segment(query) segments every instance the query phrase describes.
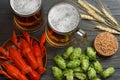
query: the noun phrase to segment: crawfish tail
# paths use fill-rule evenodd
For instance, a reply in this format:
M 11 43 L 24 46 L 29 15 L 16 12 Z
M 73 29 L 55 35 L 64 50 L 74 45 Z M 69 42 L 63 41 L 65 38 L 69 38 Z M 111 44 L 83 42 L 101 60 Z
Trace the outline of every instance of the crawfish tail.
M 34 52 L 36 59 L 37 63 L 38 61 L 39 68 L 38 66 L 37 71 L 39 74 L 43 74 L 46 70 L 43 65 L 43 57 L 44 57 L 43 53 L 40 52 L 44 50 L 40 50 L 40 47 L 37 42 L 34 42 Z M 44 52 L 44 54 L 45 54 L 45 53 Z
M 21 48 L 20 47 L 18 43 L 18 40 L 16 34 L 16 32 L 14 30 L 13 33 L 11 41 L 15 44 L 17 48 Z
M 34 56 L 37 58 L 42 58 L 43 57 L 41 51 L 39 44 L 38 45 L 37 41 L 35 41 L 33 42 L 33 46 Z
M 25 40 L 21 38 L 20 41 L 21 43 L 20 48 L 24 57 L 26 58 L 30 65 L 31 65 L 32 69 L 36 69 L 38 66 L 37 62 L 36 61 L 35 57 L 33 53 L 32 47 L 30 46 L 29 45 Z
M 32 71 L 28 73 L 28 74 L 30 78 L 30 80 L 39 80 L 40 76 L 39 75 L 36 71 L 32 70 Z
M 42 67 L 39 67 L 37 70 L 37 71 L 41 76 L 45 71 L 46 73 L 46 68 Z
M 40 40 L 40 45 L 44 45 L 46 41 L 46 38 L 45 33 L 42 33 Z
M 38 74 L 42 75 L 45 71 L 46 73 L 46 68 L 44 68 L 42 58 L 40 58 L 39 60 L 38 58 L 39 66 L 37 69 Z
M 25 38 L 30 45 L 31 42 L 30 35 L 25 31 L 22 31 L 23 34 Z
M 11 80 L 15 80 L 15 79 L 11 77 L 11 76 L 7 74 L 8 73 L 2 70 L 0 70 L 0 74 L 5 76 L 7 78 Z
M 9 60 L 5 57 L 3 56 L 0 56 L 0 64 L 4 63 L 4 62 Z
M 17 80 L 28 80 L 26 76 L 24 75 L 20 75 L 20 78 Z
M 20 39 L 20 44 L 21 42 L 20 47 L 21 50 L 28 52 L 31 51 L 31 47 L 27 41 L 25 39 L 21 38 Z M 28 50 L 26 51 L 25 48 L 28 48 Z M 25 55 L 25 54 L 24 53 L 24 55 Z
M 9 60 L 10 59 L 9 54 L 10 53 L 7 53 L 3 47 L 0 47 L 0 52 L 4 57 L 1 56 L 0 60 L 1 59 L 3 61 Z
M 43 63 L 42 58 L 45 56 L 43 56 L 41 51 L 40 48 L 40 47 L 36 41 L 34 41 L 33 46 L 34 55 L 39 66 L 43 66 L 43 64 L 42 61 Z
M 42 53 L 41 55 L 41 51 L 39 45 L 34 43 L 34 48 L 33 46 L 34 50 L 34 54 L 37 62 L 39 66 L 39 67 L 43 67 L 43 63 L 42 58 L 44 57 Z
M 14 65 L 6 63 L 3 63 L 2 66 L 3 66 L 5 70 L 8 74 L 9 75 L 13 78 L 20 80 L 28 80 L 25 75 L 22 74 L 19 69 L 16 69 L 18 68 L 14 66 Z
M 46 38 L 45 33 L 42 33 L 42 35 L 40 41 L 40 45 L 41 53 L 44 58 L 45 55 L 45 50 L 46 50 L 44 45 L 46 41 Z M 50 32 L 53 33 L 53 31 Z
M 9 47 L 9 49 L 10 55 L 9 55 L 14 62 L 17 67 L 21 70 L 23 74 L 25 74 L 31 71 L 32 70 L 30 66 L 28 65 L 27 64 L 22 57 L 20 52 L 17 50 L 11 47 Z
M 41 45 L 40 47 L 42 56 L 44 57 L 46 54 L 46 49 L 44 45 Z
M 0 52 L 1 54 L 6 56 L 7 55 L 8 57 L 8 54 L 3 47 L 0 46 Z
M 37 58 L 36 60 L 38 64 L 39 67 L 43 67 L 43 62 L 42 58 Z
M 36 60 L 33 54 L 33 52 L 29 52 L 29 53 L 25 55 L 25 56 L 32 68 L 33 69 L 39 68 L 38 67 L 38 65 Z

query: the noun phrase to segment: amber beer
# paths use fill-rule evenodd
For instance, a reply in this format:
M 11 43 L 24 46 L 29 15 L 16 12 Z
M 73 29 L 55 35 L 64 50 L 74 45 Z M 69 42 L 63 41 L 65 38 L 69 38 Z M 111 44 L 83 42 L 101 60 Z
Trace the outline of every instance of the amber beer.
M 46 34 L 47 42 L 51 45 L 55 47 L 62 47 L 68 45 L 66 44 L 71 44 L 69 42 L 71 38 L 71 35 L 67 34 L 69 35 L 65 35 L 57 33 L 53 30 L 48 27 L 46 27 L 46 32 L 45 30 Z
M 80 20 L 79 12 L 78 12 L 77 8 L 70 3 L 68 2 L 64 2 L 57 4 L 52 7 L 49 11 L 48 16 L 48 25 L 45 29 L 46 36 L 47 42 L 51 45 L 55 47 L 62 47 L 67 46 L 72 43 L 73 36 L 76 32 L 78 29 L 78 27 Z
M 15 13 L 14 20 L 15 23 L 19 29 L 31 31 L 38 30 L 43 24 L 44 23 L 41 10 L 41 2 L 42 4 L 41 0 L 10 0 L 10 2 L 11 6 Z

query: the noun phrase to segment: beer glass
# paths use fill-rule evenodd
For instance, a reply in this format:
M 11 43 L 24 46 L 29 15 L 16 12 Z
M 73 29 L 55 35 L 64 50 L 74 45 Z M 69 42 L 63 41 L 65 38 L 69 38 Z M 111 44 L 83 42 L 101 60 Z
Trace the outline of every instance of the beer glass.
M 86 33 L 82 30 L 79 28 L 81 18 L 80 17 L 77 7 L 71 3 L 67 2 L 63 2 L 59 3 L 55 5 L 49 10 L 48 17 L 48 24 L 45 28 L 46 39 L 49 44 L 55 47 L 63 47 L 67 46 L 72 43 L 72 41 L 74 37 L 74 35 L 78 34 L 84 38 L 85 40 L 86 36 Z
M 44 18 L 43 18 L 41 9 L 42 1 L 40 0 L 10 0 L 10 4 L 12 8 L 15 13 L 14 17 L 14 21 L 16 25 L 16 27 L 22 30 L 25 30 L 29 32 L 35 31 L 40 29 L 40 27 L 42 27 L 44 23 Z

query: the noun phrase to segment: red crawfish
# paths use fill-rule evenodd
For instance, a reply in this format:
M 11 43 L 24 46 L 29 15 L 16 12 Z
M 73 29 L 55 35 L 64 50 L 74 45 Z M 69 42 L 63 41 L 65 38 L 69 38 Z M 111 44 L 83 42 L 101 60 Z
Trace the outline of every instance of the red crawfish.
M 4 57 L 7 57 L 5 58 L 9 60 L 9 62 L 13 62 L 21 71 L 24 75 L 25 74 L 31 71 L 32 71 L 31 67 L 27 65 L 27 64 L 23 59 L 19 51 L 15 49 L 12 47 L 10 47 L 8 48 L 9 52 L 6 52 L 4 48 L 0 47 L 0 51 Z
M 46 68 L 44 68 L 43 61 L 44 55 L 45 57 L 45 52 L 43 53 L 39 45 L 35 40 L 33 43 L 33 47 L 34 55 L 38 64 L 39 68 L 38 66 L 37 71 L 40 75 L 43 74 L 46 70 Z
M 28 80 L 26 76 L 22 74 L 18 68 L 15 68 L 17 67 L 13 65 L 6 62 L 4 62 L 4 64 L 3 62 L 1 66 L 3 67 L 4 71 L 2 70 L 0 70 L 0 74 L 2 74 L 6 76 L 8 78 L 12 80 L 17 80 L 15 79 L 20 80 Z
M 29 46 L 29 44 L 22 38 L 20 38 L 20 46 L 21 52 L 23 55 L 25 57 L 32 68 L 33 69 L 39 68 L 38 67 L 38 65 L 36 60 L 33 54 L 33 51 L 31 46 Z
M 15 65 L 20 69 L 23 74 L 27 74 L 27 73 L 32 71 L 32 69 L 25 61 L 22 57 L 21 53 L 17 50 L 12 47 L 9 47 L 9 54 L 10 58 L 14 61 Z

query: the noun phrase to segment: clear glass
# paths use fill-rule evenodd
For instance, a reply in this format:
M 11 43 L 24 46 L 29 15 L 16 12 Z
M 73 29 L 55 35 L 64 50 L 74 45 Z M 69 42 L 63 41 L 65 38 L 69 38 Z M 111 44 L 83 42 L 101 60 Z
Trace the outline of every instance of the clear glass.
M 48 43 L 53 46 L 56 47 L 64 47 L 69 45 L 73 43 L 74 37 L 75 39 L 74 35 L 78 34 L 78 35 L 83 37 L 86 38 L 83 36 L 87 34 L 82 30 L 80 29 L 79 28 L 80 25 L 79 24 L 81 20 L 79 13 L 76 7 L 76 5 L 75 7 L 72 3 L 66 2 L 61 2 L 63 3 L 59 3 L 53 6 L 50 10 L 48 14 L 48 24 L 45 29 L 46 38 Z
M 16 27 L 20 29 L 21 30 L 25 30 L 29 32 L 32 32 L 38 30 L 43 26 L 45 22 L 41 8 L 42 2 L 41 0 L 10 0 L 10 3 L 13 10 L 15 14 L 14 15 L 14 20 Z

